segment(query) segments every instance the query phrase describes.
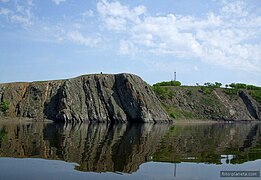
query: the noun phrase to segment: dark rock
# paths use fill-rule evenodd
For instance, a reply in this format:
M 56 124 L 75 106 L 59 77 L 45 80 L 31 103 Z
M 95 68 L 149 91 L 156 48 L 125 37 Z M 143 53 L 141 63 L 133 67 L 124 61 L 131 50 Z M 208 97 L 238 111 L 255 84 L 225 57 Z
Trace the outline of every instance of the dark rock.
M 0 95 L 1 101 L 4 100 L 11 102 L 10 108 L 7 114 L 10 116 L 16 116 L 34 118 L 45 118 L 63 122 L 82 122 L 86 121 L 107 122 L 152 122 L 169 121 L 169 117 L 162 108 L 160 103 L 148 84 L 139 77 L 131 74 L 119 74 L 115 75 L 97 74 L 95 75 L 87 75 L 71 79 L 54 81 L 23 83 L 18 83 L 0 84 Z

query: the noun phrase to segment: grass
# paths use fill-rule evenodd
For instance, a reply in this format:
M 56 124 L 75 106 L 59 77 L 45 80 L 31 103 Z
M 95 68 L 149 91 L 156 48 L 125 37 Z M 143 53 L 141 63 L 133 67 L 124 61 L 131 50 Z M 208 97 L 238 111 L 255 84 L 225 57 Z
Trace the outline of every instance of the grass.
M 257 102 L 261 103 L 261 90 L 250 90 L 250 94 Z

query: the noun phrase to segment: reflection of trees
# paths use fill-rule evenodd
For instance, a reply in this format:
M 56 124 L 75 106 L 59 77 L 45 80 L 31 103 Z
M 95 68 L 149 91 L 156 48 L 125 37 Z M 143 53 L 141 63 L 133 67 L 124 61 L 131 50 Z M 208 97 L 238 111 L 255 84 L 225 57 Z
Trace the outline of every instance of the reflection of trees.
M 204 124 L 186 125 L 177 125 L 171 128 L 171 130 L 165 135 L 161 144 L 161 148 L 155 153 L 154 157 L 157 161 L 180 162 L 201 162 L 214 163 L 218 164 L 221 163 L 221 155 L 228 154 L 234 154 L 233 159 L 231 159 L 230 163 L 241 163 L 252 160 L 261 159 L 261 124 L 254 124 L 250 123 L 246 124 L 241 123 L 231 124 L 223 124 L 214 124 L 208 125 Z
M 109 125 L 111 124 L 75 124 L 31 123 L 0 123 L 0 156 L 5 157 L 36 157 L 50 159 L 58 159 L 78 163 L 77 170 L 84 171 L 102 172 L 109 171 L 114 172 L 116 171 L 130 173 L 136 171 L 142 163 L 149 161 L 192 162 L 221 163 L 221 155 L 231 154 L 235 156 L 222 156 L 225 158 L 229 158 L 228 162 L 233 163 L 240 163 L 261 158 L 261 124 L 205 124 L 183 125 L 176 125 L 171 128 L 168 125 L 160 124 L 155 125 L 151 124 L 140 125 L 122 124 Z
M 1 141 L 0 156 L 23 157 L 37 157 L 51 159 L 59 159 L 71 162 L 75 162 L 80 165 L 76 168 L 77 170 L 99 172 L 111 171 L 113 172 L 117 171 L 130 173 L 136 171 L 141 164 L 151 159 L 150 158 L 155 152 L 161 138 L 168 131 L 168 125 L 157 125 L 149 124 L 141 125 L 119 124 L 112 125 L 106 124 L 84 124 L 80 125 L 66 124 L 59 124 L 29 123 L 27 124 L 0 124 L 0 130 L 4 128 L 8 135 L 8 140 L 6 143 Z

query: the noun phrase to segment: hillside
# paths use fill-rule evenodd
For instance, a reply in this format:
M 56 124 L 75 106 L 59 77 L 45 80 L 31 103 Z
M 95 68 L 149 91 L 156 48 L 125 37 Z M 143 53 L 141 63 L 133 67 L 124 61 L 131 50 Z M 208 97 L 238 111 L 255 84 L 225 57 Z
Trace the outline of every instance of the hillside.
M 47 118 L 59 122 L 82 122 L 86 121 L 101 122 L 154 122 L 169 121 L 169 117 L 163 109 L 158 99 L 150 86 L 139 77 L 131 74 L 95 74 L 93 75 L 86 75 L 75 78 L 63 80 L 51 81 L 0 84 L 0 100 L 1 114 L 6 116 L 21 117 L 27 117 L 37 119 Z
M 261 120 L 261 89 L 233 88 L 222 88 L 218 87 L 198 86 L 153 86 L 153 88 L 161 102 L 163 106 L 168 113 L 171 118 L 176 119 L 201 119 L 224 120 Z

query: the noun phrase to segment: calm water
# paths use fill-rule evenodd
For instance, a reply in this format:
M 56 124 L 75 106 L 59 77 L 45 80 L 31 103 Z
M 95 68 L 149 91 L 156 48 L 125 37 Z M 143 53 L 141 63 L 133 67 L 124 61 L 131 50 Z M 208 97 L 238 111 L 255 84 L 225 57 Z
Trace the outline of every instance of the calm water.
M 149 124 L 141 125 L 118 124 L 113 126 L 104 124 L 85 124 L 79 125 L 65 124 L 17 122 L 0 121 L 0 179 L 89 179 L 195 179 L 235 179 L 233 178 L 220 178 L 220 171 L 261 171 L 261 124 L 249 123 L 224 124 L 220 123 L 214 124 L 204 124 L 164 125 L 160 124 L 156 125 Z M 259 178 L 239 178 L 242 179 L 261 179 Z

